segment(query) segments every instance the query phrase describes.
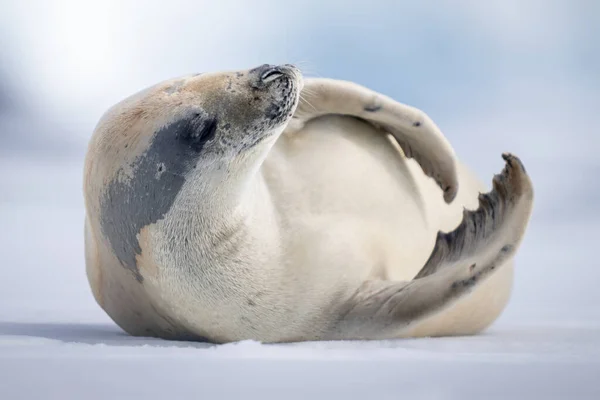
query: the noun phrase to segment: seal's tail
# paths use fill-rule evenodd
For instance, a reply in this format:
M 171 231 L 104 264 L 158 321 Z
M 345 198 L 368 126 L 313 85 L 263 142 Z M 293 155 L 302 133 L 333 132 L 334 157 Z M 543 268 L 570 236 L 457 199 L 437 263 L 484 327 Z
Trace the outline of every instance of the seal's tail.
M 334 336 L 344 338 L 387 338 L 399 336 L 404 328 L 449 306 L 469 292 L 513 256 L 522 240 L 529 220 L 533 202 L 533 187 L 522 163 L 515 155 L 503 154 L 506 165 L 502 172 L 494 177 L 492 192 L 479 195 L 479 207 L 474 211 L 464 211 L 462 223 L 450 233 L 439 233 L 433 250 L 425 265 L 411 282 L 398 282 L 379 280 L 366 281 L 347 302 L 335 329 Z

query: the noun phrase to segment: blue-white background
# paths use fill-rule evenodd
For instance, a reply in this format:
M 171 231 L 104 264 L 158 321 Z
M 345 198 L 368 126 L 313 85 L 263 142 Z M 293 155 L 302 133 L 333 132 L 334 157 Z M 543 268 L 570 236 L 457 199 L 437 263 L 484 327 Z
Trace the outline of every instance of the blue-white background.
M 600 263 L 598 259 L 600 215 L 600 131 L 597 123 L 600 105 L 600 1 L 568 0 L 314 1 L 157 1 L 0 0 L 0 330 L 0 334 L 33 335 L 44 327 L 59 333 L 46 335 L 64 341 L 62 324 L 110 324 L 91 298 L 84 272 L 83 241 L 82 163 L 88 139 L 99 117 L 109 106 L 136 91 L 167 78 L 192 72 L 249 68 L 264 63 L 296 63 L 308 75 L 352 80 L 424 110 L 436 121 L 461 157 L 488 185 L 493 174 L 502 168 L 501 151 L 512 151 L 523 159 L 536 187 L 536 203 L 528 232 L 517 258 L 515 286 L 511 302 L 494 328 L 533 326 L 551 336 L 554 328 L 573 327 L 575 335 L 600 324 Z M 94 325 L 84 325 L 94 332 Z

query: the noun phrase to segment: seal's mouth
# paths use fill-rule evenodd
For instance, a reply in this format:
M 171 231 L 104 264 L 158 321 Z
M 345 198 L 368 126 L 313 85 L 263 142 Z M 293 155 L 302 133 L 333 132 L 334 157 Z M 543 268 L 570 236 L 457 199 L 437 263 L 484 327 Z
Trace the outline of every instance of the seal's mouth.
M 278 65 L 273 65 L 265 64 L 250 71 L 251 81 L 252 87 L 256 90 L 267 92 L 268 99 L 268 104 L 265 110 L 265 117 L 273 125 L 281 124 L 291 118 L 299 99 L 299 95 L 303 85 L 302 73 L 294 66 L 290 64 Z
M 282 131 L 287 124 L 292 118 L 300 100 L 300 92 L 304 85 L 302 74 L 299 69 L 290 64 L 278 65 L 263 64 L 261 66 L 248 71 L 248 80 L 253 93 L 254 99 L 261 103 L 260 108 L 260 117 L 255 119 L 246 131 L 246 135 L 242 139 L 242 145 L 239 151 L 245 151 L 272 137 Z
M 256 96 L 263 97 L 263 117 L 256 121 L 245 138 L 241 151 L 253 147 L 279 131 L 278 128 L 286 124 L 291 119 L 300 99 L 300 92 L 303 87 L 303 78 L 300 70 L 291 64 L 277 65 L 264 64 L 249 71 L 249 82 Z
M 274 86 L 271 90 L 272 99 L 270 104 L 266 109 L 265 113 L 268 120 L 272 121 L 274 125 L 280 124 L 291 118 L 299 100 L 299 95 L 300 91 L 299 87 L 302 80 L 297 78 L 296 71 L 290 69 L 286 72 L 270 71 L 266 74 L 266 80 L 272 80 Z

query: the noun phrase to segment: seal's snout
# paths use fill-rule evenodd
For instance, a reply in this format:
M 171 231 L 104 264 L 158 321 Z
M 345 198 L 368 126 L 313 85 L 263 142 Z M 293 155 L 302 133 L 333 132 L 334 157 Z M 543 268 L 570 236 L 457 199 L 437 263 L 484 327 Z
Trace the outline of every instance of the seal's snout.
M 257 113 L 267 120 L 271 126 L 279 126 L 291 118 L 299 100 L 299 94 L 303 87 L 303 80 L 300 71 L 294 66 L 290 64 L 274 65 L 268 64 L 264 64 L 250 70 L 246 74 L 242 74 L 241 78 L 246 80 L 249 86 L 251 98 L 253 99 L 251 105 L 256 109 Z M 243 101 L 247 101 L 245 97 Z
M 299 80 L 301 73 L 295 66 L 290 64 L 278 65 L 264 64 L 256 68 L 250 70 L 250 75 L 253 79 L 252 80 L 253 86 L 259 88 L 263 88 L 267 86 L 272 82 L 282 79 Z

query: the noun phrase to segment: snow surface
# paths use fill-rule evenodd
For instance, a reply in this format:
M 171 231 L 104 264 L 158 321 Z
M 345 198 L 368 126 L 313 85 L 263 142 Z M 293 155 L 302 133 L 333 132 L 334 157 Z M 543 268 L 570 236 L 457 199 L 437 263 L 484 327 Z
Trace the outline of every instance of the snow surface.
M 597 399 L 600 394 L 598 383 L 600 377 L 598 328 L 580 327 L 540 327 L 503 329 L 478 337 L 369 342 L 310 343 L 287 345 L 264 345 L 253 341 L 217 346 L 126 337 L 110 324 L 44 323 L 1 323 L 0 331 L 0 388 L 5 398 L 89 398 L 161 398 L 167 396 L 174 398 L 270 398 L 291 399 L 328 398 L 391 398 L 431 399 L 444 398 L 542 398 Z
M 567 267 L 579 269 L 580 277 L 588 284 L 597 277 L 596 266 L 583 263 L 592 257 L 593 246 L 567 240 L 546 224 L 533 224 L 519 262 L 513 300 L 500 320 L 481 336 L 391 341 L 307 343 L 283 345 L 266 345 L 250 341 L 218 346 L 130 337 L 115 326 L 94 302 L 85 277 L 83 259 L 81 180 L 81 162 L 31 161 L 5 159 L 0 162 L 0 170 L 12 172 L 0 176 L 0 251 L 4 259 L 0 269 L 0 399 L 43 399 L 191 398 L 274 398 L 281 399 L 336 398 L 421 399 L 456 398 L 543 398 L 600 399 L 600 323 L 596 306 L 597 292 L 581 290 L 571 279 L 572 273 L 563 268 L 570 254 L 583 265 Z M 592 221 L 589 225 L 578 222 L 577 231 L 586 236 L 596 224 Z

